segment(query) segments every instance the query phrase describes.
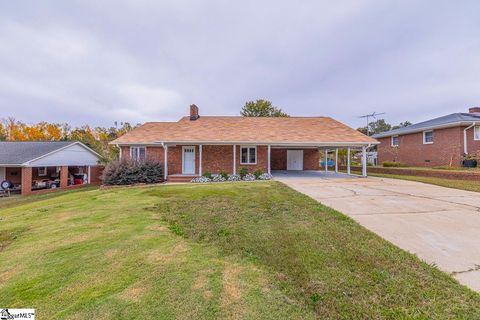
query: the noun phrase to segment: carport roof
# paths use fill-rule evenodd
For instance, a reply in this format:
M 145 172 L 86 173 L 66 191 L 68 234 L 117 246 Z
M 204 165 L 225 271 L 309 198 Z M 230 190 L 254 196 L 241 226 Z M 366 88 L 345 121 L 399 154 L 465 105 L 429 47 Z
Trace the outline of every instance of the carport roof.
M 71 145 L 79 143 L 78 141 L 31 141 L 13 142 L 7 141 L 5 142 L 0 142 L 0 165 L 21 165 L 25 163 L 61 149 Z

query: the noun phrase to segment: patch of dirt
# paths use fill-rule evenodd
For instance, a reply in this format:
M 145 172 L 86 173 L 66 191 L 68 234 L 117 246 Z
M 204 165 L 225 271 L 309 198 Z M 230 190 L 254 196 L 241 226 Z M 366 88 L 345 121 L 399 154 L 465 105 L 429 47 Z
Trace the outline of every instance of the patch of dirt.
M 223 286 L 223 290 L 221 298 L 221 307 L 224 312 L 228 318 L 233 319 L 238 319 L 242 318 L 243 314 L 243 308 L 241 304 L 241 300 L 242 294 L 241 289 L 239 285 L 238 276 L 242 271 L 242 267 L 229 263 L 225 264 L 222 281 Z
M 197 277 L 195 282 L 194 282 L 192 286 L 192 290 L 197 291 L 202 291 L 204 299 L 208 301 L 209 300 L 213 297 L 213 294 L 208 285 L 208 277 L 210 273 L 211 275 L 212 270 L 206 270 L 208 271 L 201 272 Z
M 117 255 L 119 254 L 120 250 L 118 249 L 110 249 L 106 251 L 105 252 L 105 256 L 108 258 L 112 258 Z
M 129 287 L 119 294 L 118 297 L 123 300 L 133 302 L 138 302 L 144 294 L 146 290 L 144 284 L 138 283 L 136 283 L 136 284 L 130 287 Z
M 181 258 L 182 254 L 188 251 L 189 249 L 185 243 L 181 242 L 177 244 L 170 250 L 168 251 L 158 249 L 153 251 L 148 255 L 148 259 L 153 262 L 158 263 L 158 262 L 167 263 Z
M 148 226 L 147 225 L 146 230 L 155 231 L 164 232 L 168 232 L 169 230 L 166 226 L 160 225 L 156 225 L 152 226 Z
M 9 280 L 18 273 L 18 269 L 14 269 L 16 268 L 5 271 L 6 272 L 0 273 L 0 283 L 1 283 L 5 282 Z

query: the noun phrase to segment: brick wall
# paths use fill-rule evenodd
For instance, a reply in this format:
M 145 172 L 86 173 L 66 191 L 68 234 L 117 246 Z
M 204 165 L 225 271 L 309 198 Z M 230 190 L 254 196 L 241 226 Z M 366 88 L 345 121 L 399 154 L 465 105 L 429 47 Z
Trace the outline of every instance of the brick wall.
M 21 184 L 21 177 L 22 169 L 19 167 L 7 167 L 6 170 L 6 180 L 7 180 L 16 185 L 19 184 Z
M 251 173 L 259 169 L 263 171 L 263 172 L 267 172 L 268 170 L 268 147 L 266 146 L 257 146 L 257 163 L 253 165 L 244 164 L 240 164 L 240 160 L 241 156 L 240 151 L 240 146 L 237 145 L 236 152 L 236 165 L 237 175 L 241 167 L 245 167 L 249 170 L 247 171 Z
M 318 149 L 303 149 L 303 166 L 304 170 L 320 170 L 320 162 L 319 164 L 320 156 Z M 287 149 L 275 149 L 277 148 L 271 150 L 271 166 L 272 170 L 287 170 Z
M 477 160 L 480 160 L 480 140 L 474 140 L 474 129 L 473 127 L 468 130 L 467 131 L 467 151 L 468 153 L 477 157 Z M 463 145 L 463 139 L 462 141 L 462 147 Z
M 378 146 L 378 160 L 380 164 L 386 161 L 392 161 L 402 163 L 413 166 L 440 166 L 444 165 L 461 166 L 461 162 L 463 158 L 463 127 L 449 128 L 434 130 L 434 144 L 423 144 L 423 132 L 399 136 L 399 147 L 391 147 L 391 137 L 376 139 L 381 142 Z
M 202 172 L 220 173 L 221 171 L 225 171 L 230 174 L 233 173 L 233 145 L 226 145 L 222 146 L 218 145 L 204 145 L 202 148 Z

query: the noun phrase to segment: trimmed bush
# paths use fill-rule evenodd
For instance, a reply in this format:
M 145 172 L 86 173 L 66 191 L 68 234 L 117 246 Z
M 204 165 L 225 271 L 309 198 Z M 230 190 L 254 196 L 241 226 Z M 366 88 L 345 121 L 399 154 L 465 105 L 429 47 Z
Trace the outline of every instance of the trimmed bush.
M 239 174 L 242 179 L 244 176 L 248 174 L 248 169 L 245 167 L 241 167 L 239 171 Z
M 258 169 L 256 170 L 255 170 L 253 174 L 254 174 L 255 178 L 258 179 L 263 173 L 263 171 L 259 169 Z
M 226 171 L 222 170 L 220 173 L 221 176 L 226 180 L 228 180 L 228 176 L 229 177 Z
M 144 162 L 138 162 L 125 159 L 120 161 L 116 160 L 108 163 L 104 170 L 102 175 L 103 183 L 106 185 L 127 185 L 141 183 L 145 183 L 149 184 L 154 183 L 159 183 L 164 181 L 163 168 L 163 164 L 157 161 L 152 161 L 148 160 Z
M 402 163 L 396 162 L 386 161 L 382 163 L 382 166 L 385 167 L 408 167 L 408 165 Z
M 207 171 L 203 173 L 202 176 L 208 178 L 208 179 L 212 179 L 212 175 L 211 172 Z

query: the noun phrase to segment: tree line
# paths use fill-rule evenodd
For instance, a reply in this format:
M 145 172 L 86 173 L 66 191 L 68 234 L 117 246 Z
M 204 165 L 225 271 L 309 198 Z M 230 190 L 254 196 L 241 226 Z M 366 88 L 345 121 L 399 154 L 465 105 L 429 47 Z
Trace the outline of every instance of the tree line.
M 44 121 L 34 124 L 29 124 L 19 121 L 14 118 L 0 119 L 0 141 L 80 141 L 101 155 L 104 161 L 106 162 L 117 157 L 118 153 L 118 149 L 114 146 L 107 144 L 130 130 L 139 125 L 132 126 L 129 122 L 116 123 L 110 127 L 92 127 L 88 125 L 73 127 L 65 123 L 52 123 Z

